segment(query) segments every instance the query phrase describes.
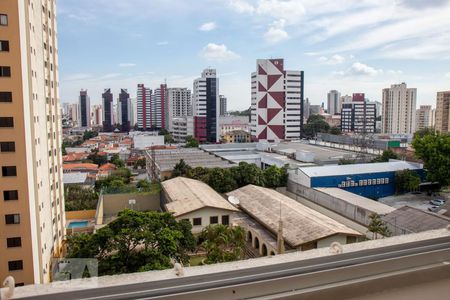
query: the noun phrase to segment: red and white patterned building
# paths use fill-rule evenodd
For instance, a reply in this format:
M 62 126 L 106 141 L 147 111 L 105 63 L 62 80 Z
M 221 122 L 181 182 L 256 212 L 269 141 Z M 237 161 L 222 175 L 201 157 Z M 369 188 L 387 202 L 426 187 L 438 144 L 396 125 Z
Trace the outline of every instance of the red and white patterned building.
M 257 59 L 257 72 L 253 73 L 251 78 L 252 82 L 251 131 L 253 140 L 261 141 L 276 142 L 282 140 L 295 140 L 301 138 L 303 108 L 303 91 L 304 75 L 303 71 L 286 71 L 284 68 L 284 59 Z

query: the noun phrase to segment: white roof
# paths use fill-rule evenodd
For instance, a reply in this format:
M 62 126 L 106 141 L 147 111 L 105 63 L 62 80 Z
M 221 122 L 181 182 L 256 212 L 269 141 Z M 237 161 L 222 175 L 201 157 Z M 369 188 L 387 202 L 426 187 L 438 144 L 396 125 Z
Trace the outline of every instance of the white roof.
M 395 208 L 379 202 L 347 191 L 342 189 L 336 188 L 316 188 L 314 189 L 324 193 L 356 206 L 363 208 L 380 215 L 384 215 L 395 211 Z
M 63 173 L 63 180 L 64 184 L 82 184 L 86 182 L 87 177 L 88 173 L 78 172 L 74 172 L 72 173 Z
M 424 168 L 421 164 L 411 162 L 401 161 L 389 161 L 391 162 L 373 163 L 358 164 L 342 165 L 334 165 L 313 167 L 301 168 L 298 169 L 305 174 L 310 177 L 323 177 L 327 176 L 350 175 L 372 173 L 393 172 L 402 170 L 407 169 L 414 170 Z

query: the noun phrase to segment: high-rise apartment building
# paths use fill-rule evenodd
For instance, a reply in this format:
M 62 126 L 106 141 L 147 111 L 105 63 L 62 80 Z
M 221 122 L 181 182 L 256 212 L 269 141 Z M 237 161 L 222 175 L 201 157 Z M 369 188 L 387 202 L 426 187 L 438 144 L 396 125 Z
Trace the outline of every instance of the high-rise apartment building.
M 87 90 L 81 90 L 80 92 L 79 101 L 79 105 L 78 107 L 80 111 L 79 112 L 79 120 L 78 125 L 81 127 L 90 127 L 91 123 L 91 118 L 90 120 L 91 115 L 90 110 L 90 99 L 87 93 Z
M 303 91 L 304 75 L 303 71 L 288 71 L 284 69 L 284 59 L 257 59 L 256 72 L 252 73 L 251 78 L 252 95 L 251 106 L 251 135 L 254 140 L 274 142 L 275 141 L 300 139 L 303 125 Z
M 433 126 L 433 110 L 431 105 L 421 105 L 419 109 L 416 110 L 416 125 L 415 129 L 416 131 L 421 129 L 434 127 Z
M 62 174 L 62 156 L 61 152 L 62 136 L 59 92 L 57 35 L 55 14 L 56 10 L 56 1 L 23 1 L 9 0 L 0 2 L 0 35 L 1 39 L 0 62 L 0 226 L 0 279 L 4 278 L 8 275 L 14 276 L 17 285 L 49 282 L 52 269 L 51 259 L 60 255 L 65 232 L 64 198 Z
M 351 102 L 353 101 L 353 97 L 348 95 L 343 95 L 345 96 L 341 96 L 341 103 Z
M 122 132 L 129 132 L 131 128 L 131 120 L 132 116 L 130 95 L 129 94 L 126 89 L 121 89 L 121 91 L 119 95 L 118 104 L 118 120 Z
M 341 110 L 341 103 L 342 105 L 341 98 L 341 93 L 336 90 L 330 90 L 332 91 L 328 92 L 327 99 L 327 113 L 331 115 L 333 115 L 340 114 Z
M 444 91 L 442 92 L 438 92 L 437 94 L 437 98 L 435 116 L 435 129 L 440 132 L 442 133 L 446 133 L 450 132 L 450 91 Z
M 375 133 L 376 127 L 376 103 L 365 101 L 361 101 L 357 100 L 352 102 L 346 102 L 342 104 L 341 117 L 341 128 L 342 132 L 351 132 L 363 134 L 364 133 Z
M 137 89 L 137 121 L 138 129 L 146 131 L 151 129 L 152 127 L 151 104 L 152 90 L 145 87 L 144 84 L 138 84 Z
M 399 84 L 395 84 L 388 88 L 383 89 L 382 98 L 382 133 L 393 134 L 413 134 L 415 130 L 416 102 L 417 92 L 417 88 L 407 88 L 406 82 Z
M 201 77 L 194 80 L 193 87 L 193 104 L 194 126 L 195 138 L 201 142 L 217 142 L 220 140 L 219 123 L 219 81 L 216 75 L 216 69 L 205 69 L 202 73 Z
M 103 125 L 103 119 L 102 106 L 100 105 L 92 105 L 91 110 L 91 122 L 92 126 L 98 127 Z
M 188 116 L 192 116 L 191 94 L 191 90 L 184 88 L 169 88 L 167 89 L 166 114 L 165 123 L 165 128 L 172 132 L 173 128 L 173 119 L 176 118 L 184 117 Z
M 303 110 L 304 110 L 303 122 L 305 125 L 310 115 L 310 107 L 311 105 L 309 101 L 309 98 L 306 98 L 304 101 L 303 107 L 304 106 Z
M 161 84 L 160 87 L 155 89 L 153 94 L 151 97 L 151 121 L 152 127 L 156 129 L 160 129 L 165 128 L 166 107 L 167 97 L 167 84 Z
M 105 89 L 103 94 L 102 95 L 102 99 L 103 121 L 103 131 L 106 132 L 111 132 L 113 131 L 114 119 L 113 99 L 113 95 L 111 91 L 111 89 Z
M 220 106 L 220 110 L 219 115 L 221 116 L 225 116 L 227 112 L 227 98 L 223 95 L 219 95 Z

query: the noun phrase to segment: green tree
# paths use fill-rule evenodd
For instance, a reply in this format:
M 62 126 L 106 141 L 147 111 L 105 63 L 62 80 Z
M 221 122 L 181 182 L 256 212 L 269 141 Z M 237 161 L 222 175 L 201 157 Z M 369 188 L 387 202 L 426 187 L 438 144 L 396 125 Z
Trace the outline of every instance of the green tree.
M 401 193 L 413 191 L 418 189 L 421 180 L 419 175 L 414 171 L 407 169 L 399 171 L 395 172 L 395 177 L 396 193 Z
M 304 127 L 304 135 L 309 138 L 314 138 L 317 134 L 318 133 L 325 133 L 329 131 L 330 129 L 330 125 L 326 122 L 324 117 L 320 115 L 312 115 L 308 118 L 307 123 Z
M 424 162 L 424 167 L 427 172 L 427 179 L 432 182 L 438 182 L 442 186 L 446 186 L 450 185 L 450 133 L 437 133 L 431 132 L 421 135 L 420 133 L 416 135 L 412 143 L 412 145 L 415 151 L 415 155 Z
M 198 140 L 191 136 L 187 136 L 186 139 L 186 148 L 196 148 L 200 145 L 199 144 Z
M 65 203 L 65 210 L 67 211 L 88 210 L 95 209 L 98 201 L 98 193 L 92 188 L 85 188 L 79 185 L 66 185 L 64 189 Z
M 287 169 L 286 167 L 280 168 L 276 166 L 273 165 L 263 171 L 264 177 L 265 186 L 271 188 L 282 187 L 287 185 L 288 176 Z
M 172 172 L 172 178 L 174 178 L 180 176 L 186 176 L 191 168 L 188 164 L 187 165 L 183 159 L 180 159 L 179 163 L 176 164 Z
M 99 153 L 98 149 L 93 149 L 89 155 L 88 155 L 87 159 L 91 161 L 93 161 L 91 162 L 100 166 L 107 163 L 107 156 L 105 155 L 101 155 L 97 154 Z
M 371 161 L 372 162 L 374 163 L 379 162 L 387 162 L 391 159 L 398 159 L 400 158 L 397 153 L 389 149 L 388 150 L 384 150 L 381 156 L 379 156 Z
M 372 232 L 372 239 L 377 239 L 379 234 L 382 236 L 387 237 L 391 235 L 391 233 L 388 228 L 385 222 L 381 219 L 380 215 L 374 213 L 369 216 L 369 217 L 371 221 L 370 222 L 368 228 L 369 232 Z
M 97 136 L 98 136 L 98 132 L 97 131 L 89 130 L 85 130 L 85 132 L 83 134 L 83 141 L 85 141 Z
M 238 226 L 235 227 L 218 224 L 216 225 L 210 225 L 203 230 L 200 237 L 203 241 L 201 246 L 206 252 L 206 263 L 210 264 L 215 263 L 234 261 L 242 259 L 244 254 L 244 249 L 245 239 L 244 230 Z
M 204 181 L 205 176 L 208 174 L 209 170 L 207 168 L 199 167 L 195 167 L 197 168 L 189 169 L 187 172 L 186 177 L 194 179 Z
M 264 186 L 264 174 L 262 170 L 254 164 L 249 164 L 245 162 L 240 162 L 237 167 L 232 167 L 230 170 L 234 179 L 239 187 L 241 187 L 250 184 L 261 186 Z
M 213 168 L 208 171 L 208 174 L 204 178 L 204 182 L 208 184 L 212 188 L 219 193 L 224 193 L 229 192 L 239 187 L 232 175 L 231 171 L 228 169 Z
M 341 129 L 338 127 L 333 126 L 333 128 L 332 126 L 329 130 L 329 133 L 335 135 L 341 135 L 342 133 Z
M 149 181 L 142 179 L 144 180 L 139 180 L 136 185 L 136 187 L 144 190 L 149 190 L 151 187 L 151 183 Z
M 356 160 L 354 159 L 340 158 L 342 159 L 339 159 L 338 165 L 348 165 L 355 164 L 356 162 Z
M 120 159 L 119 155 L 117 154 L 113 154 L 110 160 L 110 163 L 114 164 L 117 168 L 123 168 L 125 165 L 124 161 Z
M 191 232 L 191 224 L 185 221 L 177 222 L 171 213 L 149 212 L 139 212 L 127 209 L 119 213 L 118 218 L 91 235 L 82 234 L 69 236 L 67 258 L 97 258 L 99 263 L 99 275 L 109 275 L 142 271 L 166 269 L 171 267 L 170 257 L 187 264 L 189 260 L 187 253 L 195 249 L 195 240 Z

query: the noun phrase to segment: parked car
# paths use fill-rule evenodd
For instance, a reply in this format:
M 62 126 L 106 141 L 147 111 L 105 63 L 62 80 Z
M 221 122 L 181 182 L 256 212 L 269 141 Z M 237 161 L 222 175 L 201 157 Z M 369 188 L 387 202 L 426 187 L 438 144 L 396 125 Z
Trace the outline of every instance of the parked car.
M 434 211 L 440 207 L 436 206 L 431 206 L 433 207 L 429 207 L 428 210 L 428 211 L 432 212 L 436 212 Z
M 444 204 L 445 204 L 445 200 L 439 199 L 434 199 L 430 201 L 430 204 L 437 205 L 435 206 L 440 206 Z

